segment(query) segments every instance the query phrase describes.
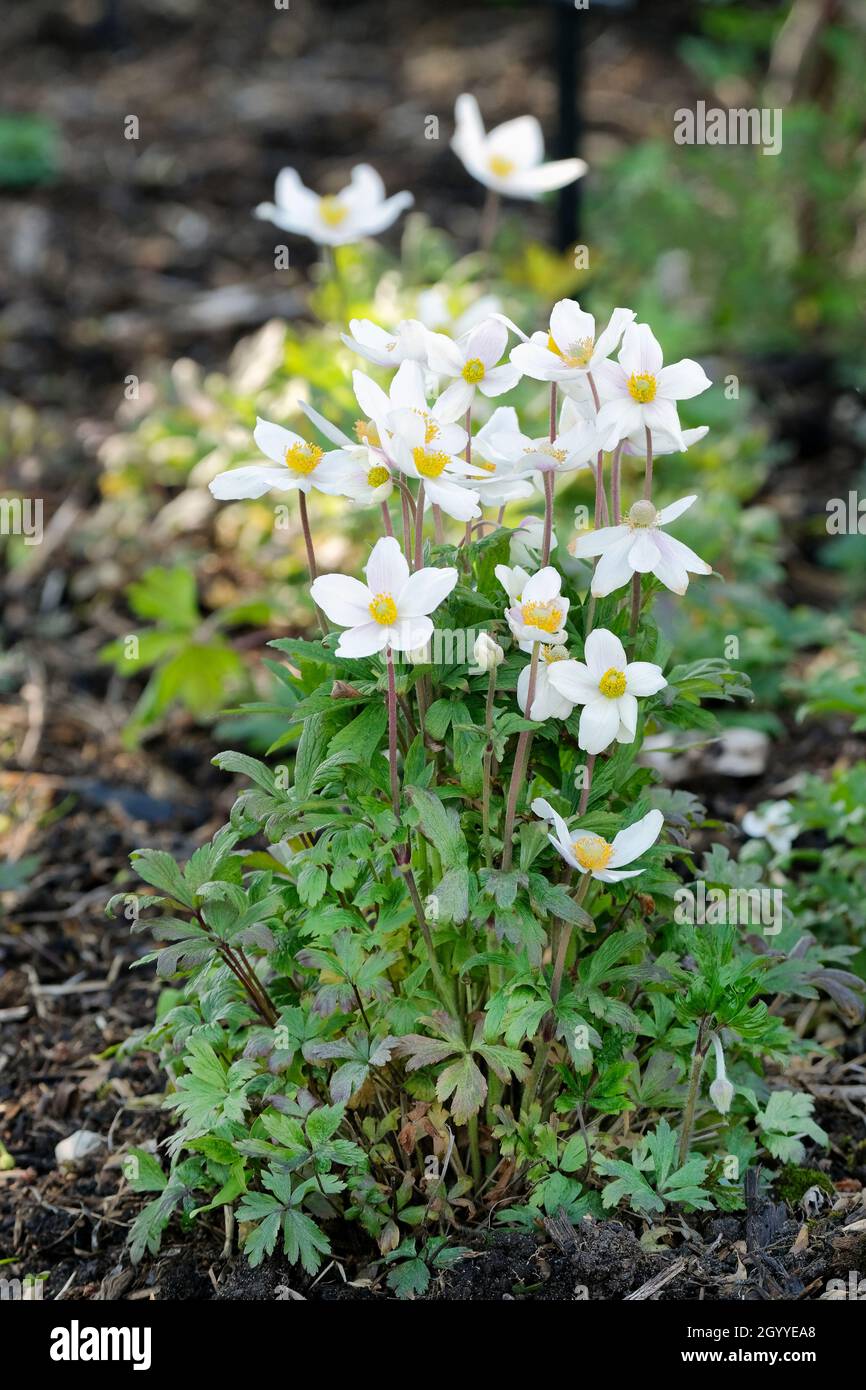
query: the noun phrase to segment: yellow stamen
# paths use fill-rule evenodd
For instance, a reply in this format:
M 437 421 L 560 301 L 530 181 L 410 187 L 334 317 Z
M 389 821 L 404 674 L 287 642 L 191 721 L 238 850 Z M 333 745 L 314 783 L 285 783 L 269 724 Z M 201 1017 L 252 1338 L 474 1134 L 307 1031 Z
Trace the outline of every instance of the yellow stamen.
M 378 593 L 369 605 L 369 610 L 373 619 L 382 626 L 392 626 L 397 620 L 397 605 L 392 595 L 388 593 Z
M 488 167 L 491 173 L 498 178 L 505 178 L 514 171 L 515 165 L 513 161 L 502 155 L 491 155 L 488 160 Z
M 483 362 L 478 358 L 472 358 L 467 361 L 462 370 L 463 379 L 470 384 L 476 384 L 484 378 L 486 369 Z
M 546 644 L 541 647 L 541 656 L 543 661 L 547 664 L 551 664 L 568 659 L 568 651 L 566 647 L 562 646 L 555 646 Z
M 439 477 L 443 472 L 449 461 L 449 455 L 442 451 L 427 451 L 422 445 L 412 449 L 412 458 L 417 471 L 422 477 L 434 479 Z
M 371 468 L 368 473 L 367 478 L 368 485 L 372 488 L 377 488 L 389 481 L 390 477 L 389 471 L 384 465 L 379 465 Z
M 371 421 L 356 420 L 354 430 L 356 437 L 360 442 L 376 448 L 381 447 L 381 442 L 378 430 L 375 424 Z
M 306 475 L 312 472 L 317 466 L 323 456 L 323 449 L 317 445 L 299 442 L 288 447 L 285 454 L 285 462 L 288 468 L 297 474 Z
M 566 366 L 573 367 L 583 367 L 588 365 L 591 360 L 595 347 L 594 339 L 589 337 L 575 341 L 568 345 L 566 349 L 561 349 L 553 337 L 549 334 L 547 342 L 548 350 L 561 357 Z
M 601 694 L 610 699 L 617 699 L 623 696 L 626 692 L 627 681 L 624 672 L 614 668 L 609 668 L 599 680 L 599 689 Z
M 319 211 L 321 219 L 327 226 L 335 228 L 342 224 L 348 214 L 348 209 L 340 203 L 338 198 L 330 196 L 320 198 Z
M 551 442 L 545 442 L 540 445 L 533 445 L 524 448 L 524 453 L 529 454 L 542 453 L 560 463 L 564 462 L 567 457 L 567 450 L 555 447 Z
M 473 454 L 472 460 L 472 464 L 476 467 L 490 474 L 496 474 L 496 466 L 495 464 L 482 459 Z
M 633 528 L 646 529 L 655 526 L 659 513 L 650 501 L 642 499 L 631 505 L 626 522 Z
M 657 384 L 656 377 L 650 373 L 632 373 L 628 381 L 628 391 L 635 401 L 642 404 L 651 402 L 655 399 L 657 391 Z
M 425 443 L 428 444 L 433 442 L 440 434 L 440 427 L 436 420 L 426 411 L 419 409 L 415 409 L 415 413 L 424 421 L 425 427 Z
M 587 871 L 594 871 L 603 870 L 607 865 L 613 853 L 613 846 L 600 836 L 592 834 L 584 836 L 572 843 L 572 851 L 580 866 Z
M 528 626 L 550 633 L 554 633 L 560 629 L 562 622 L 562 610 L 552 601 L 544 602 L 530 602 L 523 604 L 521 610 L 524 623 Z

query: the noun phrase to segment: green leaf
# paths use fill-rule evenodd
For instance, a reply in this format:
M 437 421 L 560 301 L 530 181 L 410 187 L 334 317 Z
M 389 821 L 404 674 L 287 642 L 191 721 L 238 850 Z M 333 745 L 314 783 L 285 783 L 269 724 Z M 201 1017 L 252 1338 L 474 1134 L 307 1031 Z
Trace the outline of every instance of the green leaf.
M 460 828 L 459 819 L 454 811 L 446 808 L 440 798 L 432 792 L 421 787 L 405 787 L 406 796 L 418 812 L 420 830 L 439 852 L 444 869 L 466 864 L 468 855 L 467 845 Z

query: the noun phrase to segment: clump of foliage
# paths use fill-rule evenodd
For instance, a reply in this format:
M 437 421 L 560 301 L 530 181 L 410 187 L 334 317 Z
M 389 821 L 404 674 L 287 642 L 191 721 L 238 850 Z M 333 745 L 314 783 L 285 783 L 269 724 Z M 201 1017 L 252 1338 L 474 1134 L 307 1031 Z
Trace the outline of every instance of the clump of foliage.
M 334 451 L 260 420 L 255 437 L 272 462 L 222 473 L 211 486 L 219 498 L 296 490 L 322 635 L 274 640 L 292 710 L 274 762 L 225 751 L 216 765 L 249 780 L 224 827 L 181 868 L 169 854 L 144 848 L 133 857 L 135 872 L 155 893 L 115 899 L 158 944 L 140 960 L 176 984 L 152 1031 L 135 1042 L 158 1053 L 171 1081 L 165 1103 L 178 1123 L 168 1146 L 169 1172 L 142 1151 L 131 1154 L 130 1182 L 153 1196 L 134 1226 L 133 1255 L 156 1250 L 169 1218 L 232 1208 L 252 1264 L 277 1250 L 313 1275 L 346 1222 L 361 1226 L 395 1293 L 412 1296 L 461 1253 L 452 1231 L 491 1221 L 533 1228 L 545 1214 L 597 1215 L 621 1205 L 642 1217 L 740 1207 L 747 1166 L 801 1163 L 807 1142 L 824 1144 L 810 1096 L 771 1086 L 768 1072 L 807 1047 L 784 1019 L 784 1000 L 827 994 L 857 1004 L 856 981 L 827 966 L 836 958 L 811 938 L 794 949 L 737 921 L 698 921 L 679 910 L 683 880 L 726 891 L 760 887 L 761 864 L 736 862 L 719 846 L 696 867 L 688 838 L 707 816 L 693 795 L 666 790 L 639 755 L 647 731 L 716 731 L 716 707 L 748 697 L 746 678 L 720 657 L 677 662 L 655 619 L 655 597 L 710 567 L 664 531 L 694 498 L 659 509 L 654 454 L 683 448 L 677 411 L 648 412 L 665 383 L 651 333 L 623 309 L 606 355 L 623 339 L 619 365 L 593 358 L 593 339 L 560 342 L 563 321 L 583 322 L 578 305 L 561 300 L 540 340 L 514 349 L 510 365 L 530 377 L 549 369 L 550 438 L 528 439 L 508 415 L 472 434 L 475 387 L 494 365 L 480 354 L 505 333 L 497 318 L 455 341 L 424 331 L 397 376 L 415 404 L 360 390 L 365 415 L 354 440 L 308 411 Z M 384 531 L 366 565 L 367 583 L 318 571 L 307 500 L 315 486 L 367 504 Z M 595 519 L 569 545 L 553 528 L 556 485 L 581 468 L 595 481 Z M 536 487 L 545 501 L 538 529 L 501 525 L 503 497 L 527 497 Z M 635 419 L 643 451 L 634 498 L 621 499 L 621 464 L 634 446 Z M 430 405 L 424 370 L 449 371 L 455 382 Z M 682 362 L 667 379 L 702 384 L 696 364 Z M 445 419 L 443 402 L 459 395 L 464 429 Z

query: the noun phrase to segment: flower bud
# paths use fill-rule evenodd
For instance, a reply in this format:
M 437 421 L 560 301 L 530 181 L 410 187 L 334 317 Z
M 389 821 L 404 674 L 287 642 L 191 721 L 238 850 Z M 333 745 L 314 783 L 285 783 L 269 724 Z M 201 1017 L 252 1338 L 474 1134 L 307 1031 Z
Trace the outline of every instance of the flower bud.
M 728 1114 L 734 1095 L 734 1087 L 725 1075 L 718 1075 L 709 1087 L 709 1095 L 717 1111 L 722 1115 Z
M 475 641 L 473 651 L 475 665 L 478 671 L 487 672 L 501 665 L 504 659 L 504 649 L 486 633 L 482 632 Z

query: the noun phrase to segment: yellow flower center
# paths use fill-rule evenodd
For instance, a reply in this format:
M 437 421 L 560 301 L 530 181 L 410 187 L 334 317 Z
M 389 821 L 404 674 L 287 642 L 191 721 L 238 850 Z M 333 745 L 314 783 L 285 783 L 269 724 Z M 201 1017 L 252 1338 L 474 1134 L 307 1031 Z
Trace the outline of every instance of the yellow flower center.
M 462 370 L 463 379 L 470 384 L 476 384 L 484 378 L 485 374 L 485 367 L 483 362 L 478 358 L 472 358 L 467 361 Z
M 551 664 L 568 659 L 568 650 L 565 646 L 543 645 L 541 652 L 542 660 L 547 664 Z
M 424 422 L 425 426 L 425 443 L 428 444 L 433 442 L 440 434 L 440 427 L 436 420 L 427 412 L 421 409 L 415 409 L 414 413 L 418 415 Z
M 582 868 L 588 871 L 596 871 L 604 869 L 608 863 L 613 853 L 613 846 L 600 836 L 593 834 L 582 837 L 572 843 L 572 850 L 576 859 Z
M 417 471 L 422 477 L 434 479 L 440 476 L 449 462 L 449 455 L 443 451 L 429 451 L 421 446 L 412 449 L 412 458 Z
M 561 357 L 566 366 L 573 367 L 585 367 L 591 360 L 595 345 L 593 338 L 589 337 L 573 342 L 564 350 L 559 347 L 552 335 L 548 335 L 547 346 L 549 351 Z
M 656 508 L 647 500 L 643 499 L 634 503 L 631 507 L 628 514 L 628 524 L 633 528 L 645 529 L 653 527 L 656 523 L 658 515 Z
M 330 196 L 320 198 L 319 211 L 321 219 L 327 226 L 335 228 L 342 224 L 348 214 L 348 209 L 340 203 L 338 198 Z
M 650 373 L 633 373 L 628 379 L 628 390 L 633 399 L 639 403 L 648 403 L 654 400 L 657 392 L 657 384 L 656 377 Z
M 381 442 L 378 430 L 375 424 L 371 421 L 356 420 L 354 430 L 356 437 L 361 443 L 366 444 L 371 447 L 381 447 Z
M 552 600 L 544 602 L 529 602 L 522 605 L 521 611 L 524 623 L 528 626 L 550 633 L 554 633 L 560 629 L 562 621 L 562 610 Z
M 377 488 L 389 481 L 390 477 L 389 470 L 383 465 L 379 465 L 371 468 L 368 473 L 367 478 L 368 485 L 372 488 Z
M 311 473 L 317 466 L 323 456 L 323 449 L 313 444 L 300 442 L 290 446 L 285 452 L 285 462 L 288 468 L 297 474 L 304 475 Z
M 373 619 L 382 626 L 392 626 L 397 620 L 397 605 L 392 595 L 388 593 L 378 593 L 369 605 L 369 610 Z
M 615 668 L 609 668 L 600 679 L 599 686 L 600 693 L 609 699 L 617 699 L 625 694 L 627 683 L 625 673 Z
M 524 453 L 529 454 L 542 453 L 560 463 L 564 462 L 567 457 L 567 450 L 555 447 L 551 442 L 547 441 L 539 445 L 532 445 L 524 448 Z
M 488 167 L 491 173 L 500 178 L 505 178 L 514 171 L 515 165 L 513 161 L 502 155 L 491 155 L 488 160 Z

